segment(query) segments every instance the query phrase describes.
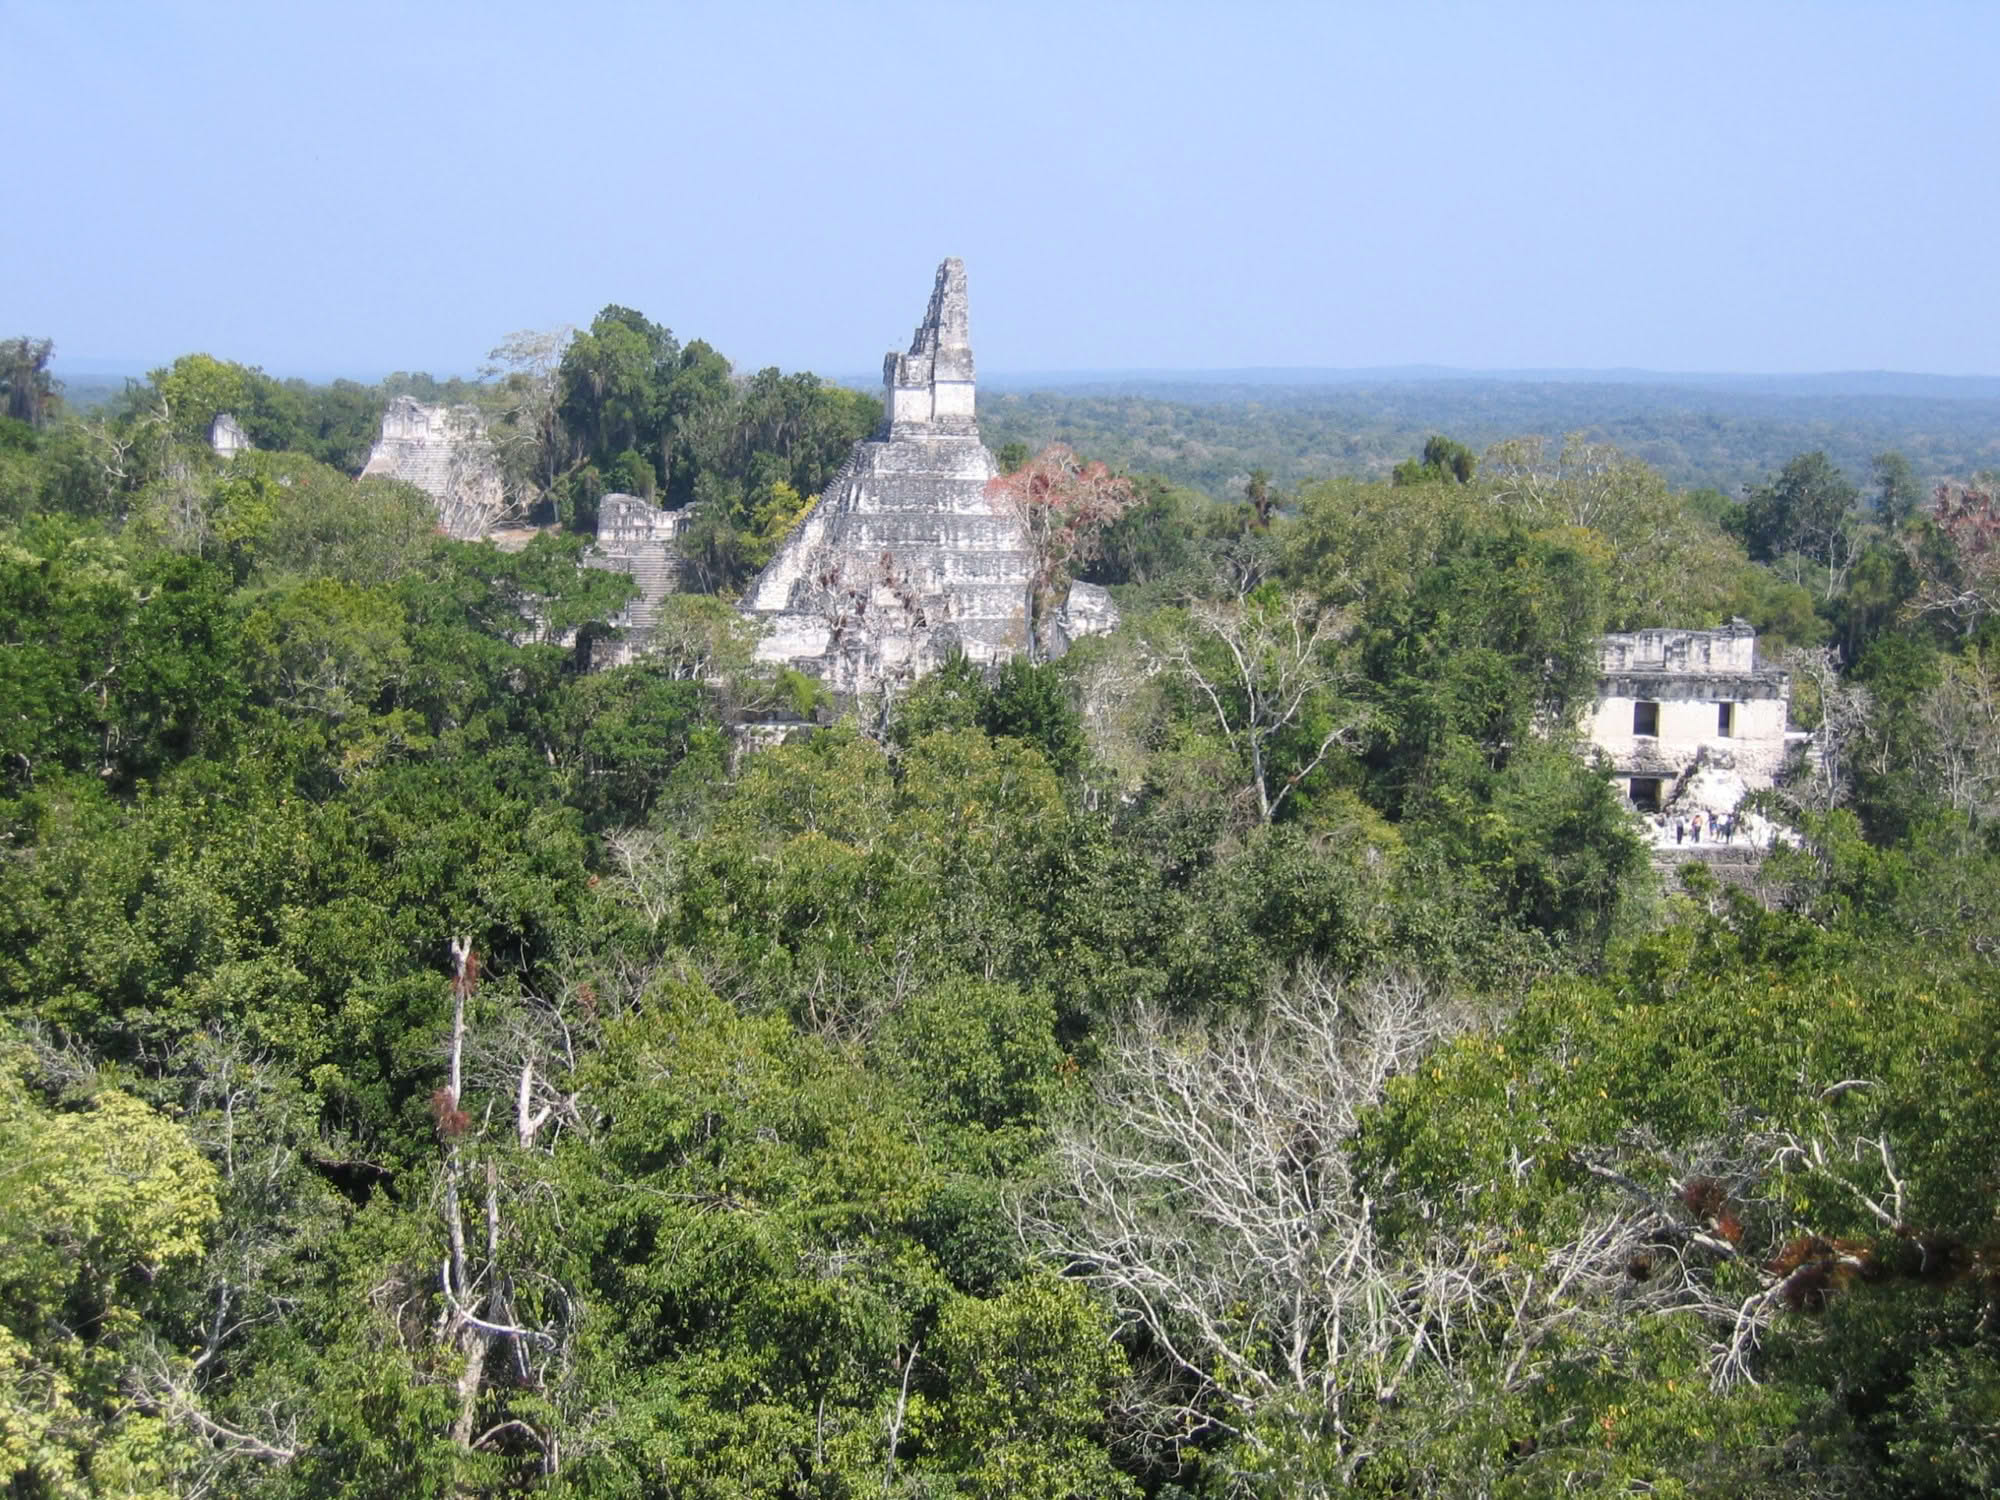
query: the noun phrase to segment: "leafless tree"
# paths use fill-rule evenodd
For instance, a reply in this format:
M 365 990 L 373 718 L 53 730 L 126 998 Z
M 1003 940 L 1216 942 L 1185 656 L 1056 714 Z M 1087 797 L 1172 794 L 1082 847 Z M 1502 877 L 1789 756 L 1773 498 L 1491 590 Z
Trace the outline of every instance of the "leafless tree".
M 1407 975 L 1345 985 L 1308 971 L 1273 996 L 1264 1016 L 1204 1032 L 1145 1014 L 1108 1045 L 1091 1098 L 1056 1130 L 1053 1185 L 1018 1208 L 1023 1239 L 1110 1298 L 1157 1363 L 1126 1397 L 1124 1417 L 1140 1442 L 1169 1449 L 1219 1425 L 1254 1464 L 1274 1442 L 1336 1454 L 1334 1473 L 1290 1492 L 1331 1496 L 1360 1464 L 1402 1438 L 1380 1420 L 1419 1376 L 1426 1390 L 1521 1392 L 1582 1349 L 1617 1355 L 1642 1319 L 1671 1315 L 1708 1330 L 1710 1381 L 1718 1391 L 1760 1379 L 1760 1345 L 1780 1316 L 1817 1307 L 1845 1281 L 1888 1273 L 1867 1245 L 1818 1234 L 1789 1207 L 1803 1178 L 1836 1186 L 1888 1237 L 1908 1236 L 1904 1180 L 1888 1133 L 1857 1126 L 1837 1101 L 1875 1088 L 1868 1078 L 1800 1080 L 1808 1106 L 1787 1130 L 1746 1109 L 1710 1138 L 1674 1145 L 1638 1129 L 1565 1156 L 1593 1187 L 1577 1194 L 1561 1239 L 1526 1253 L 1491 1206 L 1508 1179 L 1422 1191 L 1359 1175 L 1351 1149 L 1363 1110 L 1471 1018 Z M 1542 1164 L 1514 1154 L 1505 1169 L 1513 1183 L 1528 1181 Z
M 495 1359 L 505 1360 L 515 1385 L 541 1387 L 567 1364 L 568 1336 L 577 1320 L 574 1299 L 568 1289 L 548 1282 L 537 1301 L 551 1313 L 532 1326 L 522 1317 L 516 1286 L 531 1278 L 503 1253 L 502 1159 L 547 1151 L 549 1140 L 566 1125 L 582 1122 L 577 1097 L 558 1088 L 552 1079 L 575 1066 L 574 1037 L 560 1014 L 516 1010 L 476 1039 L 470 1033 L 467 1007 L 478 987 L 479 964 L 469 936 L 450 942 L 454 968 L 448 1085 L 433 1097 L 433 1114 L 444 1150 L 440 1197 L 448 1247 L 438 1276 L 442 1305 L 435 1333 L 440 1343 L 457 1348 L 463 1361 L 458 1387 L 459 1410 L 450 1430 L 454 1441 L 470 1452 L 508 1434 L 528 1441 L 543 1454 L 543 1472 L 554 1473 L 559 1453 L 555 1432 L 512 1416 L 477 1433 L 480 1404 Z M 496 1105 L 511 1126 L 506 1146 L 488 1135 Z M 477 1122 L 466 1108 L 468 1087 L 482 1085 L 487 1101 Z M 480 1203 L 483 1234 L 467 1234 L 468 1199 Z
M 212 1030 L 171 1051 L 165 1064 L 185 1085 L 182 1115 L 191 1137 L 218 1169 L 223 1215 L 211 1236 L 195 1307 L 192 1346 L 178 1348 L 152 1334 L 137 1341 L 124 1383 L 132 1400 L 191 1435 L 197 1455 L 189 1478 L 194 1493 L 221 1486 L 224 1474 L 237 1467 L 284 1465 L 302 1453 L 302 1403 L 272 1398 L 250 1413 L 229 1412 L 228 1369 L 254 1331 L 294 1317 L 294 1306 L 272 1288 L 286 1285 L 285 1267 L 313 1238 L 330 1231 L 335 1218 L 326 1200 L 332 1195 L 303 1168 L 302 1157 L 322 1146 L 318 1123 L 284 1070 L 236 1036 Z
M 2000 674 L 1978 647 L 1971 647 L 1961 656 L 1941 659 L 1939 679 L 1917 702 L 1914 715 L 1921 730 L 1916 756 L 1921 781 L 1955 809 L 1984 821 L 2000 812 Z
M 1927 525 L 1908 528 L 1900 536 L 1907 556 L 1920 581 L 1911 609 L 1917 613 L 1947 617 L 1967 636 L 1975 632 L 1982 621 L 2000 610 L 2000 487 L 1989 474 L 1984 482 L 1940 484 L 1936 490 Z
M 560 415 L 561 397 L 560 370 L 563 356 L 576 332 L 571 324 L 545 330 L 522 330 L 509 334 L 490 354 L 480 373 L 495 383 L 493 405 L 499 419 L 488 433 L 506 486 L 517 508 L 524 508 L 542 499 L 570 466 L 569 446 Z
M 1243 759 L 1251 776 L 1246 792 L 1254 798 L 1260 822 L 1270 823 L 1288 797 L 1336 748 L 1356 746 L 1372 719 L 1364 705 L 1344 695 L 1354 675 L 1337 660 L 1334 648 L 1352 632 L 1349 613 L 1320 606 L 1305 596 L 1260 589 L 1228 601 L 1196 601 L 1187 608 L 1188 629 L 1149 636 L 1145 648 L 1156 668 L 1181 676 L 1212 713 L 1221 736 Z M 1275 740 L 1309 726 L 1315 742 L 1282 778 L 1271 760 Z
M 519 454 L 510 454 L 509 445 L 518 441 L 514 429 L 502 426 L 496 434 L 472 408 L 454 408 L 445 415 L 451 440 L 445 470 L 445 493 L 439 500 L 440 523 L 449 535 L 474 538 L 497 526 L 520 520 L 542 497 L 547 488 L 540 478 L 528 483 L 522 479 Z
M 1106 1293 L 1162 1355 L 1173 1377 L 1145 1395 L 1133 1415 L 1162 1443 L 1217 1421 L 1254 1446 L 1260 1413 L 1289 1406 L 1324 1415 L 1324 1434 L 1352 1465 L 1365 1456 L 1371 1419 L 1419 1362 L 1449 1348 L 1463 1319 L 1489 1299 L 1476 1273 L 1477 1246 L 1441 1236 L 1414 1257 L 1384 1243 L 1367 1188 L 1356 1179 L 1346 1149 L 1362 1109 L 1380 1099 L 1382 1086 L 1462 1022 L 1433 990 L 1404 975 L 1348 988 L 1309 972 L 1272 997 L 1266 1016 L 1207 1034 L 1178 1029 L 1147 1012 L 1109 1046 L 1090 1105 L 1056 1133 L 1056 1187 L 1020 1209 L 1024 1238 Z
M 1851 790 L 1856 759 L 1867 742 L 1874 710 L 1872 696 L 1864 686 L 1847 682 L 1840 672 L 1837 655 L 1831 647 L 1794 648 L 1784 656 L 1784 664 L 1796 683 L 1806 684 L 1817 701 L 1820 721 L 1801 766 L 1788 785 L 1791 798 L 1807 811 L 1823 814 L 1844 803 Z
M 1908 1220 L 1907 1188 L 1889 1132 L 1856 1127 L 1831 1108 L 1841 1098 L 1878 1087 L 1868 1078 L 1800 1079 L 1800 1087 L 1821 1109 L 1790 1129 L 1774 1128 L 1763 1111 L 1741 1110 L 1713 1137 L 1672 1150 L 1644 1132 L 1630 1132 L 1604 1147 L 1578 1153 L 1577 1164 L 1610 1190 L 1623 1226 L 1594 1256 L 1599 1282 L 1625 1281 L 1627 1311 L 1666 1311 L 1697 1317 L 1712 1331 L 1707 1372 L 1713 1390 L 1759 1382 L 1758 1351 L 1774 1323 L 1787 1312 L 1816 1311 L 1848 1284 L 1912 1274 L 1921 1279 L 1928 1241 Z M 1907 1247 L 1910 1264 L 1886 1261 L 1872 1241 L 1821 1234 L 1792 1207 L 1806 1181 L 1835 1188 L 1861 1209 L 1879 1237 Z M 1716 1271 L 1726 1264 L 1748 1271 L 1754 1288 L 1741 1297 L 1722 1291 Z M 1782 1178 L 1784 1191 L 1768 1191 Z
M 1482 459 L 1481 472 L 1494 484 L 1493 500 L 1520 512 L 1527 523 L 1535 527 L 1564 526 L 1595 529 L 1609 534 L 1617 532 L 1635 493 L 1653 487 L 1664 488 L 1653 470 L 1609 444 L 1591 442 L 1581 433 L 1571 433 L 1553 451 L 1546 437 L 1534 436 L 1511 439 L 1490 447 Z

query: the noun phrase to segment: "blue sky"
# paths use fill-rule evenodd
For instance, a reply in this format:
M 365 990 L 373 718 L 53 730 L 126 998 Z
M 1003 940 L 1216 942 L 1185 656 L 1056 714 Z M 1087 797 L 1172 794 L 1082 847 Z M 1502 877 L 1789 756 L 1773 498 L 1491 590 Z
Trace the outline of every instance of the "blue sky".
M 54 336 L 60 364 L 157 362 L 197 348 L 285 373 L 469 372 L 507 331 L 576 322 L 617 301 L 719 347 L 741 365 L 865 372 L 910 334 L 944 254 L 968 261 L 975 345 L 986 370 L 1387 365 L 2000 373 L 2000 4 L 1232 4 L 709 4 L 194 3 L 0 0 L 0 86 L 12 122 L 0 172 L 10 224 L 0 239 L 0 332 Z

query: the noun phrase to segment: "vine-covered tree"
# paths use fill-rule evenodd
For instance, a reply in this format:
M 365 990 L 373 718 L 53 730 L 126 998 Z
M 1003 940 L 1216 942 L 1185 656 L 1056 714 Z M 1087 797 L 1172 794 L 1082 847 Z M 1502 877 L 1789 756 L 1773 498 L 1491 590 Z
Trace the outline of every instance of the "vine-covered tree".
M 989 481 L 988 493 L 1003 502 L 1018 518 L 1026 534 L 1031 561 L 1027 603 L 1031 653 L 1044 659 L 1052 652 L 1054 617 L 1064 601 L 1074 573 L 1097 557 L 1105 530 L 1138 501 L 1130 481 L 1100 462 L 1085 460 L 1061 443 L 1049 445 L 1028 462 Z
M 4 415 L 9 419 L 37 428 L 45 425 L 56 402 L 57 384 L 47 370 L 54 351 L 53 340 L 18 336 L 0 342 L 0 398 L 4 398 Z

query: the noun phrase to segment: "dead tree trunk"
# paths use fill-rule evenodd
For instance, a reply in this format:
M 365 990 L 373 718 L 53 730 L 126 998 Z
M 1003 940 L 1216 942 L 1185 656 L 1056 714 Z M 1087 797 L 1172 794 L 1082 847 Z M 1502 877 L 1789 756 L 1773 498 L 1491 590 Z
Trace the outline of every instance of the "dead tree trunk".
M 454 966 L 450 1084 L 435 1108 L 440 1135 L 445 1145 L 444 1202 L 448 1248 L 440 1277 L 445 1306 L 440 1333 L 442 1342 L 455 1347 L 464 1361 L 457 1388 L 459 1404 L 451 1429 L 452 1441 L 469 1455 L 504 1430 L 531 1438 L 542 1451 L 544 1473 L 550 1470 L 551 1441 L 526 1423 L 508 1420 L 480 1434 L 478 1417 L 489 1361 L 498 1345 L 509 1349 L 523 1384 L 533 1381 L 530 1346 L 555 1346 L 548 1334 L 518 1325 L 502 1269 L 498 1161 L 483 1152 L 484 1261 L 473 1267 L 464 1220 L 468 1184 L 473 1167 L 467 1148 L 472 1122 L 463 1107 L 468 1001 L 477 987 L 478 959 L 467 936 L 450 943 Z M 524 1148 L 553 1111 L 549 1105 L 533 1112 L 533 1057 L 523 1061 L 515 1123 Z

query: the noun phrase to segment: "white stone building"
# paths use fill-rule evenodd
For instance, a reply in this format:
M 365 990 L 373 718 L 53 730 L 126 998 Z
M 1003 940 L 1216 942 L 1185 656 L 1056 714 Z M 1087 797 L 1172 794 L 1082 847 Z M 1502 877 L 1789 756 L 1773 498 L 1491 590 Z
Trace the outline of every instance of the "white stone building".
M 1768 787 L 1785 766 L 1788 754 L 1787 725 L 1791 686 L 1789 674 L 1759 661 L 1753 628 L 1739 618 L 1718 630 L 1658 629 L 1608 635 L 1602 640 L 1597 698 L 1588 737 L 1609 758 L 1623 790 L 1635 808 L 1654 811 L 1670 803 L 1685 780 L 1702 768 L 1727 772 L 1746 789 Z

